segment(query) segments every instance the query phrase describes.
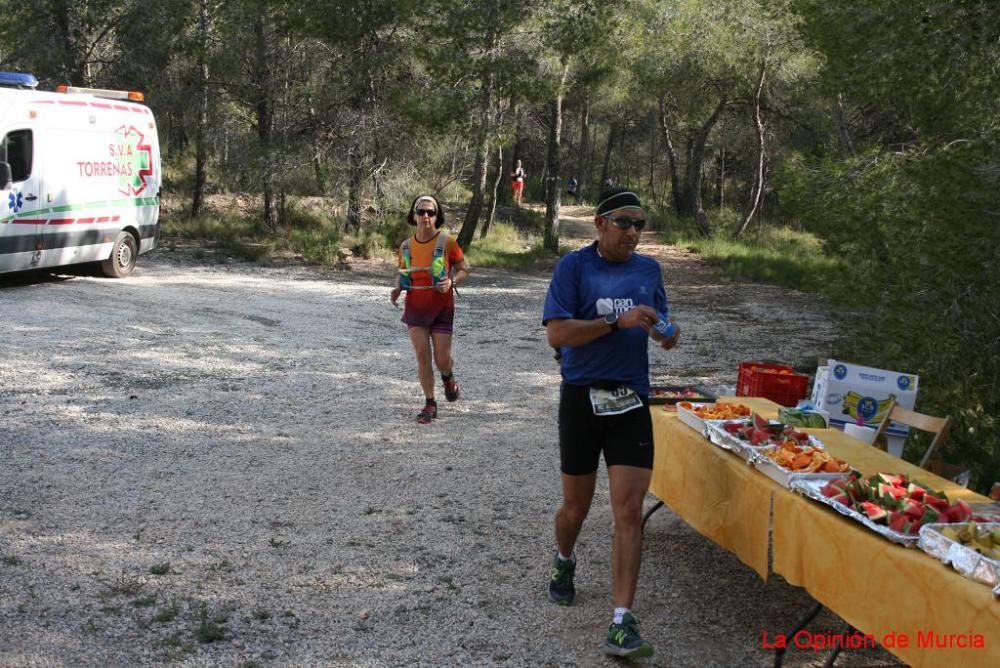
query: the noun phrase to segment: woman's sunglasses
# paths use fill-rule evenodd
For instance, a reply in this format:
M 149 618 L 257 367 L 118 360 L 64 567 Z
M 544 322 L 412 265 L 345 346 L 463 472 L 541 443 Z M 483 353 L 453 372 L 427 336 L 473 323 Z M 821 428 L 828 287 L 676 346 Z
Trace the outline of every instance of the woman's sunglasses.
M 422 209 L 418 209 L 414 211 L 416 216 L 422 216 L 435 217 L 438 213 L 434 210 Z
M 636 219 L 624 217 L 612 218 L 606 217 L 606 220 L 608 220 L 618 228 L 624 230 L 634 227 L 638 231 L 642 231 L 646 223 L 646 219 Z

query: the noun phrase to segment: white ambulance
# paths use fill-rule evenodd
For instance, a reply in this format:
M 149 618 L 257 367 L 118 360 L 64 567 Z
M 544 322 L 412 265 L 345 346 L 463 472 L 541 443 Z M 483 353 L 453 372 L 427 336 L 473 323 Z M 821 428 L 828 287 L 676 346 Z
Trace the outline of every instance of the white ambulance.
M 0 73 L 0 272 L 47 268 L 96 261 L 108 277 L 124 277 L 131 272 L 139 255 L 155 248 L 159 238 L 159 197 L 162 178 L 156 124 L 150 109 L 142 104 L 141 93 L 60 86 L 56 92 L 37 91 L 37 79 L 29 73 Z

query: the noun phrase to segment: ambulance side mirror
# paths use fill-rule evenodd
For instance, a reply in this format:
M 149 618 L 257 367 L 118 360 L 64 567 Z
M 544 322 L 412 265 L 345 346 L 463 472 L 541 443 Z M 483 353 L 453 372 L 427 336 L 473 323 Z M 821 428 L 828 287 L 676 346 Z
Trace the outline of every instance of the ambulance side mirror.
M 12 172 L 9 163 L 5 162 L 0 162 L 0 190 L 7 190 L 11 188 L 12 184 Z

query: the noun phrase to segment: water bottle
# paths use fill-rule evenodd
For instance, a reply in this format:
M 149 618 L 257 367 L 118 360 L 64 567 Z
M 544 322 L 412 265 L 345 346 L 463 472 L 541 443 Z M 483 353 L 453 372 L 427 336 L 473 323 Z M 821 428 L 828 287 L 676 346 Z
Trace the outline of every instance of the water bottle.
M 668 320 L 666 317 L 661 316 L 654 328 L 659 334 L 665 338 L 671 338 L 676 335 L 678 329 L 676 325 Z

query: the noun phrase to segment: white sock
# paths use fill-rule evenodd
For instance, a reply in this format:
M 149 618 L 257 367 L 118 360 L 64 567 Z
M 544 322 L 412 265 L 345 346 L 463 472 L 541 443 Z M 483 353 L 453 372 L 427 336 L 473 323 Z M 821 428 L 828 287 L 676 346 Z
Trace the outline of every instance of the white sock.
M 575 562 L 575 557 L 576 556 L 572 555 L 569 557 L 564 556 L 561 552 L 557 550 L 558 558 L 560 560 L 566 562 Z
M 614 624 L 618 624 L 622 623 L 623 618 L 624 614 L 631 612 L 628 608 L 617 607 L 614 609 L 613 622 Z

